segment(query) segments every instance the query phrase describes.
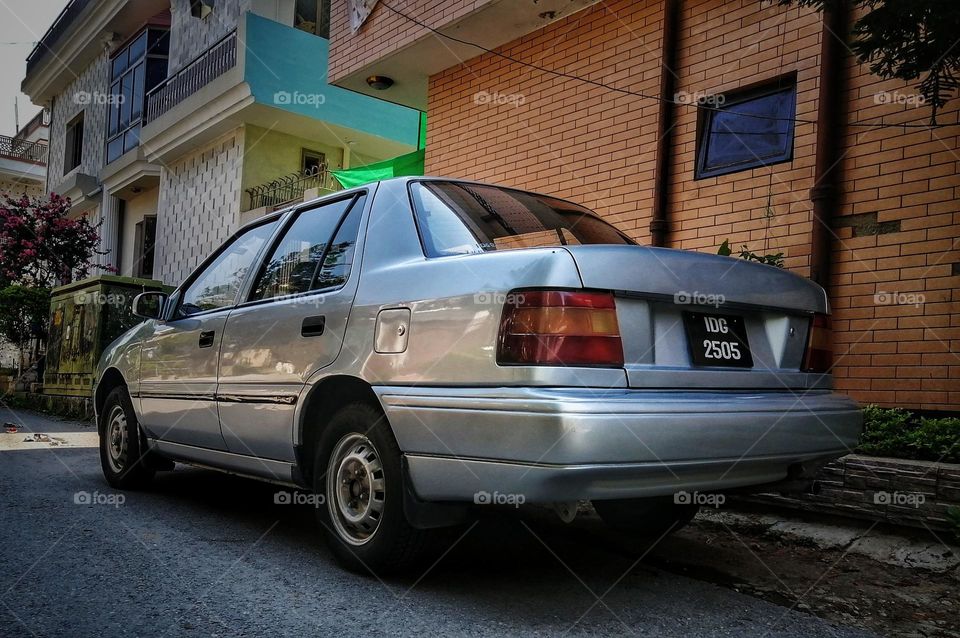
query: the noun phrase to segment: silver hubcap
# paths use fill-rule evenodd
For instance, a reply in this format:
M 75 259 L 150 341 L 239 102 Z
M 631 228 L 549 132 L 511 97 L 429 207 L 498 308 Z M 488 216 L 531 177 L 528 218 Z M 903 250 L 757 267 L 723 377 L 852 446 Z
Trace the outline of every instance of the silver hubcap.
M 128 432 L 126 414 L 121 406 L 117 405 L 110 410 L 105 435 L 107 439 L 108 457 L 109 465 L 114 472 L 119 473 L 126 467 L 128 455 Z
M 354 545 L 363 545 L 373 537 L 377 530 L 383 514 L 385 493 L 384 473 L 379 453 L 367 437 L 354 433 L 344 437 L 337 443 L 330 457 L 326 489 L 326 500 L 333 524 L 342 539 Z

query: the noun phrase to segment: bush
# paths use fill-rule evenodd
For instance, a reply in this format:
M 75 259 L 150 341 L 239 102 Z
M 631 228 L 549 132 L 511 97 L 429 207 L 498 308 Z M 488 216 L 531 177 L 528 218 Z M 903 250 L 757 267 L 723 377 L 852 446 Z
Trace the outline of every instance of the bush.
M 916 418 L 914 414 L 901 408 L 883 408 L 871 405 L 864 408 L 864 429 L 856 452 L 873 456 L 886 456 L 907 459 L 960 463 L 960 418 L 953 417 L 935 418 Z

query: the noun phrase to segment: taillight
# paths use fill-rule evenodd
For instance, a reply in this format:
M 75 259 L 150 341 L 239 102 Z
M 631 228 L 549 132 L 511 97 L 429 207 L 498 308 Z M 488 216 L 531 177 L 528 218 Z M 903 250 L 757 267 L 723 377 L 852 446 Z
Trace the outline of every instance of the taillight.
M 504 307 L 500 330 L 497 360 L 500 364 L 585 366 L 622 366 L 624 361 L 613 293 L 605 292 L 543 290 L 539 291 L 517 291 L 509 295 Z
M 824 373 L 829 371 L 832 365 L 832 345 L 830 316 L 823 314 L 815 314 L 811 321 L 803 362 L 803 372 L 809 372 Z

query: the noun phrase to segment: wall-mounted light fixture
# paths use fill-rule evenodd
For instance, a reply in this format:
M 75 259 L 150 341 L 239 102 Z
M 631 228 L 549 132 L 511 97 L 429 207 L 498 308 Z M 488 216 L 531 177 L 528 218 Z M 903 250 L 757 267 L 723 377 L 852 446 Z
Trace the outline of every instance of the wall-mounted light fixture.
M 370 87 L 376 90 L 386 90 L 393 86 L 394 80 L 390 77 L 378 75 L 372 75 L 365 80 Z

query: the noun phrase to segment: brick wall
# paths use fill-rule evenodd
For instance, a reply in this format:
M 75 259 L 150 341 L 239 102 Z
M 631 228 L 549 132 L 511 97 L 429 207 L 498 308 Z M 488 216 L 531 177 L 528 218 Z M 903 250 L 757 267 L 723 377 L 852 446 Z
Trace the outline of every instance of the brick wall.
M 244 135 L 242 127 L 222 136 L 204 148 L 184 157 L 162 169 L 158 208 L 155 277 L 170 285 L 177 285 L 207 256 L 238 228 L 238 213 L 240 206 Z
M 836 374 L 837 386 L 863 401 L 912 406 L 925 409 L 960 409 L 960 176 L 960 127 L 926 130 L 860 127 L 849 130 L 844 141 L 842 200 L 834 253 L 834 274 L 831 289 L 838 351 L 842 354 Z M 866 68 L 852 63 L 848 67 L 850 119 L 857 122 L 926 122 L 930 113 L 929 105 L 916 106 L 913 88 L 896 81 L 882 81 Z M 938 119 L 942 123 L 958 123 L 960 100 L 954 99 Z
M 331 34 L 329 58 L 329 77 L 332 82 L 378 58 L 396 51 L 420 38 L 427 33 L 426 29 L 410 22 L 380 3 L 373 10 L 358 33 L 353 36 L 349 22 L 349 3 L 345 0 L 331 0 Z M 446 25 L 490 2 L 492 0 L 389 0 L 388 4 L 409 16 L 415 16 L 418 21 L 433 28 Z
M 834 276 L 830 291 L 835 313 L 837 386 L 862 401 L 929 409 L 960 409 L 960 276 L 960 203 L 958 128 L 916 131 L 856 127 L 841 138 L 843 196 L 834 244 Z M 429 78 L 426 173 L 480 179 L 552 193 L 589 206 L 641 242 L 649 242 L 658 102 L 560 78 L 487 53 Z M 787 267 L 809 276 L 812 215 L 808 192 L 814 184 L 815 123 L 796 124 L 793 161 L 703 180 L 694 180 L 697 116 L 694 108 L 676 107 L 670 191 L 671 247 L 714 252 L 723 240 L 761 252 L 784 252 Z M 797 119 L 816 121 L 821 37 L 820 15 L 806 9 L 777 7 L 751 0 L 686 0 L 680 22 L 677 89 L 691 95 L 732 91 L 791 73 L 797 76 Z M 500 48 L 501 52 L 524 61 L 646 94 L 658 94 L 663 3 L 620 1 L 588 8 Z M 880 104 L 879 91 L 912 96 L 911 88 L 896 82 L 883 82 L 851 60 L 848 70 L 851 120 L 924 121 L 928 113 L 900 103 Z M 382 51 L 392 50 L 415 35 L 416 28 L 395 26 L 383 38 Z M 881 292 L 923 294 L 922 304 L 889 304 L 874 296 Z M 959 99 L 954 101 L 940 121 L 956 122 Z

